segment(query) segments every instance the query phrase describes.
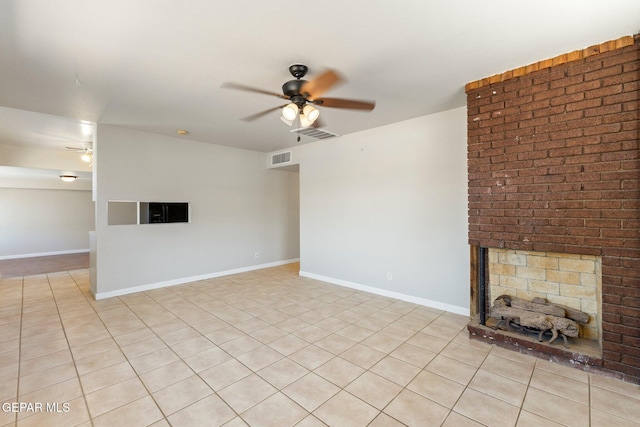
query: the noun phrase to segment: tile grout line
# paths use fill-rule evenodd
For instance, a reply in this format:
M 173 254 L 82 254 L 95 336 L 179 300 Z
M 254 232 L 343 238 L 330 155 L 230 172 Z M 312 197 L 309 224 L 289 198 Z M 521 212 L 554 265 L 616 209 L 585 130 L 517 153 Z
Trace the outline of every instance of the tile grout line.
M 234 413 L 239 417 L 239 414 L 207 383 L 205 379 L 188 364 L 184 360 L 152 327 L 148 325 L 128 303 L 119 297 L 118 298 L 144 325 L 153 332 L 156 337 L 165 344 L 168 349 L 182 362 L 190 369 L 193 374 L 199 378 L 212 390 L 213 394 L 225 402 Z M 140 376 L 135 368 L 131 366 L 136 375 L 147 391 L 160 411 L 163 415 L 165 420 L 171 425 L 169 420 L 169 416 L 173 415 L 188 407 L 193 405 L 208 397 L 208 395 L 199 399 L 171 414 L 166 414 L 157 401 Z M 146 292 L 143 292 L 145 295 L 163 308 L 175 315 L 176 314 L 152 296 L 147 294 Z M 203 334 L 198 331 L 202 336 L 211 342 L 218 348 L 228 354 L 231 358 L 235 359 L 235 358 L 210 340 Z M 184 321 L 183 319 L 176 315 L 176 318 L 183 322 L 193 329 L 190 323 Z M 174 383 L 162 388 L 156 391 L 163 390 L 176 384 Z M 176 295 L 183 299 L 185 298 L 169 289 L 171 291 Z M 123 353 L 128 362 L 130 362 L 130 358 Z M 168 323 L 171 321 L 163 322 L 164 323 Z M 121 348 L 119 344 L 117 344 L 119 348 Z
M 340 356 L 340 354 L 342 354 L 352 348 L 356 345 L 358 344 L 358 342 L 354 342 L 354 344 L 350 347 L 349 348 L 344 350 L 342 353 L 338 354 L 334 354 L 332 358 L 328 361 L 319 366 L 312 370 L 309 370 L 309 373 L 315 373 L 315 369 L 316 370 L 322 366 L 323 366 L 331 360 L 335 359 L 335 358 Z M 266 380 L 264 378 L 260 377 L 273 387 L 279 392 L 284 394 L 288 399 L 291 399 L 287 394 L 283 392 L 283 389 L 281 389 L 270 383 Z M 294 333 L 297 331 L 288 332 L 290 331 L 283 331 L 287 333 L 287 336 L 293 336 L 297 338 L 300 338 Z M 344 312 L 354 308 L 355 307 L 365 304 L 367 302 L 362 302 L 354 306 L 352 306 L 348 309 L 343 310 L 342 312 Z M 294 363 L 299 364 L 298 362 L 294 360 L 289 357 L 291 355 L 282 355 L 283 357 L 289 360 Z M 315 343 L 307 341 L 303 339 L 307 344 L 303 349 L 312 346 Z M 243 413 L 249 410 L 253 407 L 257 405 L 266 399 L 266 398 L 258 402 L 257 402 L 249 408 L 246 409 Z M 261 376 L 260 375 L 248 366 L 244 365 L 251 371 L 259 376 Z M 252 338 L 250 333 L 246 333 L 245 331 L 242 331 L 244 335 L 248 336 Z M 344 391 L 348 393 L 353 396 L 353 395 L 346 390 L 342 387 L 339 387 L 339 389 Z M 309 411 L 305 409 L 308 415 L 313 415 L 313 411 Z M 189 300 L 185 298 L 181 295 L 177 295 L 180 297 L 188 301 Z M 350 322 L 349 325 L 353 325 L 358 322 Z M 286 315 L 288 314 L 277 309 L 275 310 L 279 311 L 284 314 Z M 267 345 L 268 347 L 268 344 L 265 344 L 260 341 L 259 340 L 257 341 L 261 342 L 261 345 Z M 237 360 L 237 358 L 232 355 L 229 354 L 231 357 Z M 295 404 L 299 406 L 300 405 L 296 402 L 292 400 Z M 239 413 L 238 416 L 242 419 L 244 419 Z M 370 406 L 373 406 L 366 402 L 365 402 L 364 403 Z M 327 399 L 327 401 L 331 399 L 334 395 Z M 379 307 L 376 311 L 376 312 L 381 310 Z M 361 374 L 361 375 L 368 371 L 368 369 Z M 335 334 L 338 331 L 332 332 L 334 331 L 331 332 Z M 220 395 L 219 397 L 224 401 L 224 400 Z M 355 397 L 360 400 L 362 400 L 356 396 L 353 397 Z M 298 305 L 300 305 L 297 303 L 292 303 Z M 208 312 L 211 314 L 213 314 L 211 312 L 207 311 Z M 231 325 L 227 323 L 229 326 L 233 326 Z M 309 369 L 307 368 L 303 366 L 305 369 Z M 401 317 L 401 318 L 405 316 L 406 314 Z M 258 303 L 258 304 L 263 305 L 263 304 Z M 218 394 L 216 393 L 214 389 L 214 393 Z M 322 404 L 318 406 L 319 408 Z M 378 409 L 374 407 L 374 409 L 376 409 L 377 410 Z M 240 360 L 239 363 L 242 363 Z M 345 328 L 347 327 L 349 326 L 345 326 Z M 416 332 L 416 333 L 417 334 L 419 331 Z M 214 343 L 214 345 L 218 345 L 216 344 Z M 301 349 L 297 351 L 303 350 Z M 226 401 L 224 402 L 228 404 Z M 323 404 L 327 402 L 325 400 L 325 402 Z M 232 385 L 231 383 L 229 386 Z M 430 321 L 429 325 L 431 323 Z M 278 327 L 276 326 L 275 326 L 276 328 Z M 374 333 L 376 332 L 374 331 L 373 331 Z M 342 298 L 345 299 L 347 298 Z M 257 316 L 252 316 L 255 317 Z M 304 374 L 307 375 L 309 374 Z M 352 380 L 353 381 L 356 379 Z M 338 384 L 333 384 L 336 385 Z M 383 411 L 378 411 L 381 412 Z
M 24 317 L 24 293 L 25 281 L 23 276 L 21 279 L 21 301 L 20 305 L 21 309 L 20 316 L 20 324 L 19 333 L 18 340 L 19 338 L 18 349 L 18 370 L 17 374 L 16 395 L 15 399 L 17 403 L 20 396 L 20 386 L 21 382 L 20 377 L 22 361 L 22 328 Z M 14 424 L 17 425 L 19 412 L 14 415 Z
M 76 374 L 76 378 L 80 387 L 80 388 L 91 426 L 94 426 L 93 418 L 91 415 L 85 393 L 84 388 L 80 379 L 80 375 L 77 367 L 76 360 L 71 349 L 71 344 L 69 340 L 62 316 L 60 314 L 60 310 L 56 296 L 48 274 L 46 274 L 47 280 L 58 315 L 67 344 L 69 352 L 73 361 L 74 369 Z M 84 297 L 87 302 L 86 297 L 78 285 L 75 279 L 69 273 L 68 275 L 73 281 L 79 292 Z
M 87 296 L 80 288 L 76 280 L 72 277 L 76 285 L 80 291 L 85 300 L 91 308 L 100 322 L 102 324 L 109 335 L 125 358 L 127 362 L 131 368 L 136 374 L 136 376 L 140 381 L 149 395 L 154 401 L 165 419 L 164 414 L 159 407 L 157 403 L 144 383 L 139 377 L 136 370 L 131 365 L 128 359 L 122 350 L 115 338 L 110 331 L 94 305 L 91 302 Z M 76 370 L 77 379 L 83 392 L 83 397 L 85 402 L 92 426 L 94 426 L 94 419 L 127 405 L 143 398 L 135 399 L 134 401 L 128 402 L 122 405 L 112 409 L 104 413 L 94 417 L 86 399 L 87 395 L 88 394 L 84 392 L 84 388 L 82 384 L 81 377 L 77 369 L 76 359 L 71 350 L 70 342 L 68 343 L 71 354 L 74 361 L 74 366 Z M 67 337 L 65 328 L 63 322 L 63 329 L 65 329 L 65 337 Z M 98 389 L 93 392 L 97 391 L 102 389 Z M 122 382 L 127 380 L 123 380 Z
M 531 383 L 536 367 L 536 362 L 534 361 L 533 367 L 532 367 L 527 384 L 527 386 L 520 407 L 519 406 L 518 416 L 516 420 L 516 425 L 519 420 L 523 410 L 524 410 L 524 405 L 528 394 L 530 389 L 531 389 Z M 547 420 L 549 418 L 543 417 Z M 549 420 L 552 421 L 554 420 Z
M 592 402 L 591 395 L 592 391 L 591 386 L 591 376 L 589 373 L 587 377 L 588 389 L 588 416 L 589 426 L 591 427 L 592 423 Z
M 468 419 L 471 419 L 465 415 L 458 412 L 454 411 L 455 406 L 456 406 L 464 394 L 467 389 L 469 389 L 469 385 L 473 380 L 476 376 L 480 370 L 482 365 L 486 360 L 493 349 L 493 344 L 490 346 L 492 347 L 487 353 L 480 364 L 476 369 L 474 374 L 467 383 L 464 387 L 463 391 L 460 394 L 456 400 L 457 401 L 453 404 L 449 414 L 448 414 L 447 418 L 454 412 L 459 415 L 463 416 Z M 478 423 L 481 423 L 477 420 L 472 420 Z M 516 418 L 516 425 L 517 423 L 517 417 Z M 441 349 L 441 352 L 437 354 L 439 354 L 443 351 Z M 493 397 L 492 395 L 488 397 Z M 472 390 L 476 391 L 473 388 Z M 519 409 L 520 411 L 521 405 Z M 519 417 L 519 411 L 518 414 Z
M 300 406 L 300 405 L 289 397 L 289 396 L 282 392 L 282 389 L 278 388 L 276 385 L 272 384 L 261 376 L 256 372 L 248 366 L 243 363 L 235 356 L 229 353 L 217 344 L 203 334 L 198 331 L 201 335 L 203 337 L 210 341 L 214 346 L 224 352 L 233 360 L 237 361 L 251 371 L 251 372 L 259 377 L 268 384 L 281 393 L 297 405 Z M 241 413 L 238 413 L 223 397 L 219 395 L 217 391 L 210 386 L 205 379 L 200 376 L 200 374 L 194 371 L 195 375 L 196 375 L 208 386 L 212 389 L 213 393 L 225 403 L 236 415 L 239 418 L 246 422 Z M 288 356 L 281 353 L 264 343 L 259 340 L 256 340 L 262 345 L 271 348 L 283 356 L 281 360 L 286 359 L 291 361 L 299 365 L 299 363 L 294 360 L 290 359 Z M 245 409 L 242 413 L 244 413 L 248 411 L 273 395 L 273 394 L 255 403 L 250 407 Z M 164 308 L 166 309 L 168 308 L 152 296 L 146 295 Z M 222 388 L 223 389 L 230 386 L 247 377 L 251 375 L 248 375 Z M 182 298 L 183 300 L 191 302 L 186 298 L 179 294 L 180 293 L 173 292 L 176 296 Z M 286 333 L 285 337 L 288 336 L 293 336 L 293 333 L 280 329 Z M 217 318 L 219 318 L 205 308 L 198 306 L 210 314 Z M 230 327 L 235 327 L 223 319 L 219 319 Z M 244 335 L 254 339 L 251 335 L 239 329 Z M 186 407 L 188 407 L 198 402 L 203 399 L 201 399 L 192 403 Z M 307 417 L 312 414 L 304 408 L 303 409 L 307 412 Z M 223 301 L 225 304 L 235 308 L 233 305 Z M 180 360 L 184 361 L 183 358 L 176 354 L 176 355 Z M 234 338 L 230 340 L 224 342 L 230 342 L 238 338 Z M 274 325 L 269 323 L 269 325 L 275 327 L 281 329 Z M 264 306 L 264 304 L 258 303 L 259 305 Z M 192 368 L 188 364 L 187 365 L 191 370 Z M 273 363 L 265 367 L 265 368 L 272 365 Z M 312 344 L 307 342 L 309 344 L 305 348 Z M 206 294 L 206 292 L 198 291 Z M 184 320 L 180 318 L 180 320 L 184 322 Z M 281 312 L 285 315 L 287 313 Z M 162 340 L 160 336 L 157 337 Z M 189 324 L 190 328 L 192 326 Z M 218 364 L 214 366 L 219 366 Z M 313 372 L 312 370 L 308 372 Z M 168 344 L 166 345 L 171 347 Z M 198 304 L 193 303 L 196 305 Z M 257 316 L 252 316 L 255 317 Z

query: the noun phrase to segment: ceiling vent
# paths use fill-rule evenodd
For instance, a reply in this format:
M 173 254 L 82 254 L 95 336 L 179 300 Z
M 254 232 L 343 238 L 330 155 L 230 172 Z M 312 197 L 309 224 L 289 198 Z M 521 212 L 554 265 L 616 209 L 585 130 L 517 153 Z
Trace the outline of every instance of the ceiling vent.
M 271 166 L 274 166 L 287 164 L 291 163 L 291 161 L 292 151 L 287 151 L 285 152 L 277 153 L 271 155 Z
M 318 129 L 311 127 L 305 127 L 307 128 L 294 129 L 289 132 L 295 133 L 299 133 L 301 135 L 308 136 L 312 137 L 316 139 L 325 139 L 339 136 L 339 135 L 322 129 Z

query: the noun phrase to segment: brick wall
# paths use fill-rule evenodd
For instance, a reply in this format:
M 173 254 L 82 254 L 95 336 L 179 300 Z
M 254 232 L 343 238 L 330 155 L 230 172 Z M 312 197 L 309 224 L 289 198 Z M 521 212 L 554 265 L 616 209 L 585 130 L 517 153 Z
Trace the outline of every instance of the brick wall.
M 605 43 L 467 84 L 468 109 L 469 243 L 475 246 L 590 255 L 602 258 L 602 290 L 603 366 L 639 381 L 640 373 L 640 153 L 639 147 L 640 39 L 637 35 Z

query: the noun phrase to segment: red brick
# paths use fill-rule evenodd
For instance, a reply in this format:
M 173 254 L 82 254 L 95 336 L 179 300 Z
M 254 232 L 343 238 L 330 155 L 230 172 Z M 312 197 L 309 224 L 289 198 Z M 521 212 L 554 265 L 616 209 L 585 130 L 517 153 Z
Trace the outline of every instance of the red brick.
M 550 89 L 554 89 L 560 87 L 564 87 L 568 89 L 569 87 L 573 87 L 578 85 L 584 81 L 584 75 L 580 74 L 569 77 L 565 75 L 564 71 L 556 73 L 562 78 L 557 79 L 553 78 L 549 78 L 548 80 L 550 84 Z M 540 83 L 543 82 L 541 78 Z
M 580 119 L 584 117 L 584 110 L 579 110 L 569 113 L 565 112 L 562 114 L 547 117 L 550 123 L 565 122 L 569 122 Z M 601 119 L 601 116 L 597 116 L 598 119 Z
M 600 106 L 593 108 L 588 108 L 584 109 L 584 116 L 586 117 L 599 116 L 603 116 L 608 114 L 612 114 L 619 113 L 623 111 L 623 106 L 619 104 L 609 104 L 611 105 Z M 577 111 L 582 111 L 581 109 Z
M 600 79 L 610 76 L 621 74 L 623 70 L 621 65 L 617 65 L 615 66 L 609 67 L 587 73 L 584 76 L 585 81 Z
M 566 88 L 566 94 L 582 94 L 586 91 L 600 88 L 602 84 L 600 80 L 595 80 L 584 82 L 582 78 L 579 83 L 571 85 Z M 574 102 L 569 100 L 566 102 Z M 583 77 L 581 74 L 579 77 Z
M 589 135 L 591 136 L 586 136 L 575 138 L 570 139 L 565 141 L 566 146 L 581 146 L 596 145 L 601 143 L 601 137 L 598 135 Z
M 607 97 L 613 95 L 618 94 L 623 92 L 623 87 L 621 83 L 616 85 L 607 86 L 597 89 L 589 90 L 584 93 L 585 99 L 589 99 L 603 97 Z
M 637 123 L 640 118 L 638 112 L 635 111 L 631 112 L 627 112 L 615 114 L 611 114 L 606 116 L 601 117 L 603 123 L 607 124 L 608 123 L 613 123 L 632 122 Z
M 569 103 L 573 103 L 581 101 L 585 99 L 585 95 L 583 91 L 579 92 L 573 92 L 571 93 L 567 92 L 567 94 L 562 96 L 558 96 L 550 100 L 550 105 L 553 106 L 564 105 Z M 581 85 L 584 86 L 585 84 Z
M 607 86 L 611 85 L 622 84 L 637 81 L 639 77 L 638 77 L 637 73 L 633 73 L 629 72 L 630 73 L 625 73 L 605 78 L 601 80 L 603 86 Z
M 624 354 L 621 359 L 621 363 L 625 365 L 630 366 L 640 367 L 640 357 L 631 356 L 626 354 Z M 629 350 L 633 352 L 633 349 Z
M 548 89 L 548 88 L 541 92 L 535 93 L 533 96 L 534 101 L 546 99 L 551 99 L 551 105 L 558 105 L 558 103 L 554 104 L 554 99 L 562 98 L 565 93 L 565 87 L 559 87 L 554 89 Z M 580 99 L 576 99 L 576 101 L 578 100 Z M 565 103 L 567 102 L 562 102 Z
M 640 80 L 634 80 L 636 81 L 631 81 L 623 83 L 623 92 L 638 92 L 640 89 Z
M 592 99 L 566 104 L 565 107 L 566 111 L 570 112 L 572 111 L 584 109 L 594 108 L 598 107 L 602 105 L 602 100 L 598 98 Z M 613 104 L 613 102 L 609 102 L 606 104 Z
M 603 67 L 609 67 L 622 64 L 630 63 L 634 63 L 640 60 L 637 50 L 633 49 L 623 53 L 618 53 L 611 56 L 602 60 Z
M 624 103 L 629 102 L 637 102 L 638 98 L 638 94 L 637 91 L 630 91 L 628 92 L 624 92 L 613 95 L 607 96 L 603 98 L 603 105 L 607 105 Z
M 580 64 L 572 64 L 567 70 L 568 77 L 579 75 L 583 77 L 588 73 L 592 72 L 596 70 L 600 70 L 602 67 L 602 61 L 595 61 L 589 60 L 591 61 L 586 61 Z
M 551 120 L 552 116 L 545 116 L 533 118 L 533 112 L 529 112 L 530 118 L 523 120 L 519 120 L 518 123 L 519 128 L 535 127 L 548 124 Z
M 521 111 L 526 111 L 533 110 L 535 115 L 536 111 L 537 112 L 547 108 L 550 106 L 550 101 L 547 99 L 543 99 L 545 100 L 533 101 L 529 103 L 524 104 L 520 105 Z

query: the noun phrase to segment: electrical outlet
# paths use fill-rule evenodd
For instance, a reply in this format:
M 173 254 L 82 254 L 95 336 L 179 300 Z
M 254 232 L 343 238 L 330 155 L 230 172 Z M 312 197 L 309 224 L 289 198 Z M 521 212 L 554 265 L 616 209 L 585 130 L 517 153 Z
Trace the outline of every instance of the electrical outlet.
M 391 272 L 387 272 L 387 280 L 391 281 L 392 279 L 393 281 L 393 277 Z
M 260 256 L 260 253 L 259 252 L 255 252 L 254 255 L 254 256 L 257 260 Z

